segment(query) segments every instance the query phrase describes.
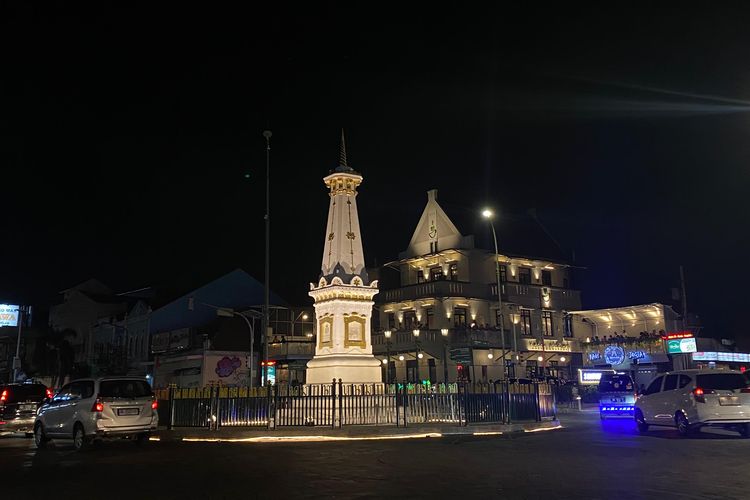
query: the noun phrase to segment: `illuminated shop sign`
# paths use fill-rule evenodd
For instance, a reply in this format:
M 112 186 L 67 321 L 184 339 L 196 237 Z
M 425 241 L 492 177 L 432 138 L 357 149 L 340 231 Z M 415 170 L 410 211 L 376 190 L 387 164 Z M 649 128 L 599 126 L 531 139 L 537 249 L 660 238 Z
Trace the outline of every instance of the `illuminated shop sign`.
M 677 339 L 666 340 L 667 353 L 671 354 L 690 353 L 694 353 L 697 351 L 697 347 L 696 342 L 694 338 L 681 338 Z
M 615 373 L 615 371 L 610 369 L 579 369 L 579 383 L 585 385 L 593 385 L 598 384 L 600 380 L 603 373 Z
M 691 357 L 695 361 L 716 361 L 735 362 L 750 363 L 750 354 L 746 353 L 716 352 L 694 352 Z
M 605 362 L 612 365 L 617 365 L 622 364 L 625 360 L 625 353 L 623 348 L 619 346 L 614 345 L 610 345 L 605 348 L 604 355 Z
M 18 325 L 19 309 L 19 305 L 4 304 L 0 304 L 0 327 L 6 326 L 11 327 L 15 327 Z
M 561 352 L 572 352 L 572 347 L 570 341 L 563 341 L 562 342 L 552 340 L 541 342 L 534 339 L 526 340 L 526 351 L 538 351 Z
M 683 331 L 685 332 L 676 332 L 667 334 L 661 337 L 665 340 L 681 339 L 688 338 L 693 338 L 694 336 L 691 332 L 687 331 Z

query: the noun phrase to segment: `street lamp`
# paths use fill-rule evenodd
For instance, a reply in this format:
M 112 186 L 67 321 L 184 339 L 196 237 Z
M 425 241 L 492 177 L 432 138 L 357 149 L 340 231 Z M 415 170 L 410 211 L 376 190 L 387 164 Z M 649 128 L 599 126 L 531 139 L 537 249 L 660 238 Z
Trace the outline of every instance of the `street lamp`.
M 270 149 L 270 140 L 273 133 L 269 130 L 263 130 L 263 136 L 266 140 L 266 172 L 265 199 L 266 203 L 265 210 L 265 268 L 264 291 L 264 300 L 262 326 L 263 330 L 262 335 L 263 361 L 267 360 L 268 352 L 268 331 L 270 323 L 269 305 L 270 299 Z M 264 386 L 265 384 L 265 375 L 264 377 Z
M 292 322 L 291 327 L 291 336 L 294 337 L 295 324 L 301 317 L 303 324 L 303 331 L 304 329 L 304 323 L 309 317 L 306 311 L 301 311 Z
M 385 330 L 384 333 L 385 340 L 387 353 L 386 372 L 386 383 L 391 383 L 390 370 L 390 350 L 392 331 L 390 330 Z
M 447 349 L 448 342 L 448 338 L 449 330 L 446 328 L 441 328 L 441 332 L 443 339 L 443 346 L 444 356 L 443 360 L 444 370 L 444 384 L 448 384 L 448 347 Z
M 420 374 L 420 360 L 422 356 L 420 352 L 420 344 L 419 340 L 420 330 L 414 328 L 413 333 L 415 339 L 416 353 L 416 375 L 417 383 L 420 383 L 421 379 Z
M 487 208 L 482 211 L 482 216 L 489 221 L 492 231 L 495 250 L 495 258 L 498 304 L 499 324 L 501 335 L 503 370 L 503 375 L 504 379 L 507 379 L 507 366 L 505 360 L 506 355 L 505 346 L 505 341 L 503 319 L 501 282 L 499 256 L 497 238 L 493 221 L 494 215 L 493 211 Z
M 255 336 L 254 331 L 254 327 L 249 320 L 244 314 L 236 312 L 231 308 L 214 306 L 214 305 L 203 303 L 203 304 L 216 310 L 217 316 L 226 317 L 231 317 L 235 316 L 240 317 L 245 321 L 250 332 L 250 355 L 249 378 L 249 386 L 253 387 L 253 379 L 252 375 L 254 362 L 254 342 Z

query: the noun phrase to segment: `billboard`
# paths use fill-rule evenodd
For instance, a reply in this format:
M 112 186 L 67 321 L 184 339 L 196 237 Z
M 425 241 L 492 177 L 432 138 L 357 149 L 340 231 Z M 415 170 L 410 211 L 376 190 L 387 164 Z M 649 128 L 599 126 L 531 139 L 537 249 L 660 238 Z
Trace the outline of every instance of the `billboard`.
M 0 327 L 14 327 L 18 326 L 19 310 L 19 305 L 4 304 L 0 304 Z
M 692 353 L 697 352 L 697 347 L 696 343 L 695 338 L 679 338 L 677 339 L 666 340 L 667 352 L 669 354 Z

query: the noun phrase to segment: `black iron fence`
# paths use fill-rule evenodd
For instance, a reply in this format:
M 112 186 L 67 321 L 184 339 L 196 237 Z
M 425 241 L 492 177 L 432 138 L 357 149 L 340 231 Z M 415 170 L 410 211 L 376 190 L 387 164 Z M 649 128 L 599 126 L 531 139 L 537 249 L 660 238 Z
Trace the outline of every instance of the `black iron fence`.
M 199 388 L 182 388 L 172 387 L 158 391 L 160 424 L 169 427 L 200 427 L 214 429 L 225 427 L 256 427 L 269 428 L 293 426 L 323 426 L 335 428 L 352 425 L 384 425 L 407 426 L 411 424 L 446 423 L 460 425 L 479 423 L 506 423 L 554 419 L 556 415 L 555 394 L 551 385 L 544 383 L 523 384 L 500 382 L 489 384 L 473 383 L 428 385 L 402 384 L 344 384 L 339 381 L 330 384 L 280 385 L 262 388 L 230 388 L 218 386 Z

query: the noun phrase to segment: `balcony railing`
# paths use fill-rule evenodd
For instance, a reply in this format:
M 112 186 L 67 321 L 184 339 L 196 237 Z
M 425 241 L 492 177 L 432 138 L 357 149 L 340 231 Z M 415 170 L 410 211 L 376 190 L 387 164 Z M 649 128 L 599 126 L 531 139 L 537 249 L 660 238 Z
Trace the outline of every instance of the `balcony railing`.
M 270 342 L 268 346 L 268 355 L 269 359 L 308 359 L 313 357 L 315 350 L 315 343 L 309 339 L 301 340 L 286 340 L 283 342 Z
M 404 286 L 396 289 L 382 291 L 382 300 L 386 302 L 398 302 L 425 298 L 447 296 L 478 298 L 489 299 L 490 295 L 487 285 L 467 282 L 444 280 L 437 280 L 428 282 Z

